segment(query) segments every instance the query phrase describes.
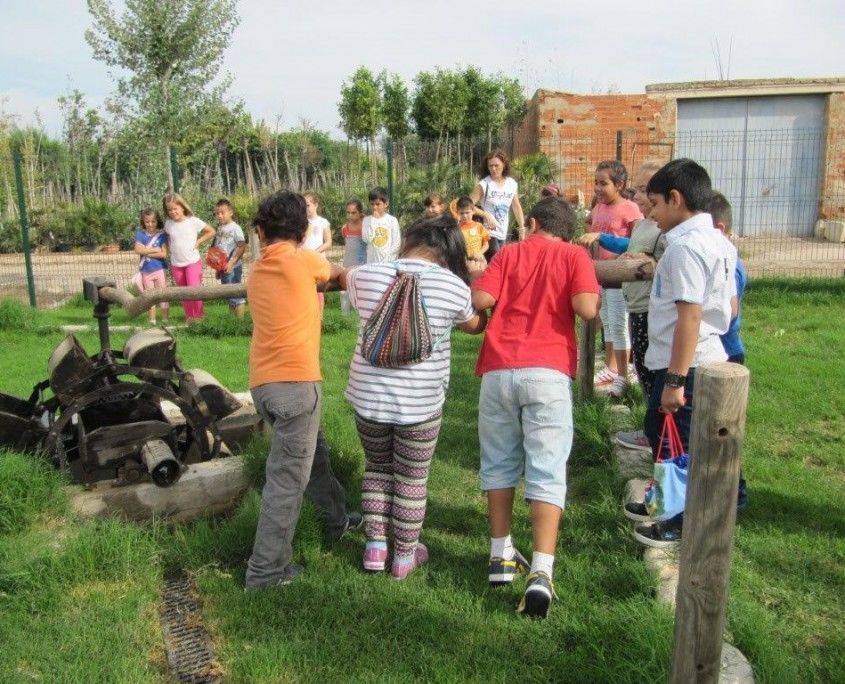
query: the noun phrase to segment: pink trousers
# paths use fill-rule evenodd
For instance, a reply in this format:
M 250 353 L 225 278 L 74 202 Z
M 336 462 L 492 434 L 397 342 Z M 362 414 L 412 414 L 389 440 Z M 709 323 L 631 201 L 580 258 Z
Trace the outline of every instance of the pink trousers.
M 160 269 L 152 272 L 141 272 L 142 291 L 154 288 L 163 288 L 167 286 L 166 279 L 166 273 L 164 269 Z M 169 302 L 161 302 L 159 305 L 162 310 L 165 311 L 169 309 Z
M 196 262 L 182 267 L 171 265 L 171 272 L 175 285 L 191 287 L 202 285 L 202 261 Z M 183 307 L 186 320 L 199 319 L 203 318 L 204 314 L 203 302 L 200 300 L 187 300 L 183 302 Z

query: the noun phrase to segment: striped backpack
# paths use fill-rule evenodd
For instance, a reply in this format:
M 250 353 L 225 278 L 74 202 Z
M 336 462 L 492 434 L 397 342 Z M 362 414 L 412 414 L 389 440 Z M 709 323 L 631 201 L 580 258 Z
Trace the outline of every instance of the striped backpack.
M 433 340 L 430 325 L 421 290 L 420 275 L 424 271 L 413 273 L 400 271 L 398 264 L 393 264 L 397 270 L 397 276 L 384 293 L 362 331 L 361 355 L 370 364 L 377 367 L 396 368 L 416 364 L 429 359 L 441 339 Z

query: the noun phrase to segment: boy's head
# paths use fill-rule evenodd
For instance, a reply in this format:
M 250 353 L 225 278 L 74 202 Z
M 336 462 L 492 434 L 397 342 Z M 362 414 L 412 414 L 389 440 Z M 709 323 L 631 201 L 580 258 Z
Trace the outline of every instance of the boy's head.
M 432 192 L 424 199 L 424 208 L 425 206 L 424 214 L 426 218 L 438 216 L 444 212 L 444 202 L 441 193 Z
M 577 221 L 575 211 L 568 203 L 557 197 L 547 197 L 538 201 L 529 212 L 528 216 L 531 227 L 531 232 L 541 231 L 569 242 L 575 229 Z
M 291 240 L 300 243 L 304 237 L 308 224 L 304 199 L 301 195 L 287 191 L 279 191 L 268 197 L 261 202 L 254 218 L 253 223 L 262 239 L 267 242 L 274 242 L 278 240 Z
M 651 216 L 661 230 L 668 231 L 694 215 L 706 210 L 712 194 L 710 177 L 704 168 L 691 159 L 682 158 L 671 161 L 656 172 L 649 181 L 646 190 L 648 197 L 652 204 Z
M 372 215 L 377 218 L 384 216 L 389 205 L 388 195 L 385 188 L 378 186 L 371 189 L 368 194 L 368 198 L 371 209 Z
M 225 225 L 231 222 L 234 215 L 234 207 L 228 199 L 222 198 L 216 202 L 214 213 L 217 220 L 220 225 Z
M 541 189 L 541 197 L 560 197 L 560 189 L 558 185 L 554 183 L 549 183 Z
M 724 195 L 715 190 L 712 194 L 708 204 L 706 210 L 712 217 L 714 226 L 727 236 L 730 236 L 732 231 L 732 207 L 730 203 Z
M 458 220 L 459 224 L 467 223 L 472 221 L 475 208 L 474 204 L 470 198 L 466 196 L 462 196 L 457 201 Z

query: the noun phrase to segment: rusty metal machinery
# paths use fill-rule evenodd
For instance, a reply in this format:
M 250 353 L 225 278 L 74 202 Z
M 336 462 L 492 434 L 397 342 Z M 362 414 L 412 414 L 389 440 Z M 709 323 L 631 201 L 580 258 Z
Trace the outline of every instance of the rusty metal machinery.
M 204 370 L 185 370 L 176 358 L 176 340 L 164 329 L 141 330 L 128 338 L 121 352 L 111 349 L 109 330 L 109 303 L 98 296 L 100 287 L 115 287 L 110 281 L 93 277 L 84 281 L 84 297 L 93 304 L 99 330 L 100 351 L 90 356 L 74 335 L 68 335 L 54 350 L 48 362 L 48 378 L 36 385 L 27 401 L 0 393 L 0 446 L 41 454 L 78 483 L 89 485 L 102 480 L 121 485 L 147 480 L 164 487 L 174 483 L 188 464 L 209 460 L 221 454 L 222 436 L 217 422 L 241 408 L 239 400 Z M 173 408 L 165 413 L 162 402 L 169 402 Z

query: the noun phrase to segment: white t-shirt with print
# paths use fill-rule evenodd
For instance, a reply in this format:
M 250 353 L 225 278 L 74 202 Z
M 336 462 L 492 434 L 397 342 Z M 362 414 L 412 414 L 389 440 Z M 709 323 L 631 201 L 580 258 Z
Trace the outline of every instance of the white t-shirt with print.
M 317 215 L 314 219 L 309 219 L 304 240 L 301 246 L 306 249 L 317 250 L 324 242 L 324 230 L 330 227 L 329 220 Z
M 377 218 L 371 215 L 364 218 L 362 226 L 362 240 L 366 243 L 367 263 L 379 263 L 396 259 L 400 250 L 401 236 L 398 220 L 389 213 Z
M 245 237 L 242 228 L 236 222 L 232 222 L 218 226 L 214 241 L 214 245 L 220 247 L 231 258 L 236 249 L 239 242 L 245 242 Z
M 195 245 L 198 236 L 203 230 L 206 223 L 195 216 L 189 216 L 178 222 L 169 219 L 165 220 L 164 229 L 169 238 L 169 249 L 172 266 L 182 267 L 190 265 L 200 261 L 200 254 Z
M 494 216 L 497 227 L 489 232 L 492 237 L 502 240 L 507 239 L 510 207 L 518 191 L 518 185 L 515 179 L 509 176 L 505 177 L 501 185 L 493 181 L 489 175 L 479 182 L 482 191 L 481 198 L 481 208 Z
M 449 380 L 451 347 L 449 333 L 453 325 L 468 321 L 475 315 L 468 286 L 449 270 L 420 259 L 401 259 L 393 263 L 368 264 L 351 270 L 347 277 L 347 293 L 360 318 L 358 339 L 352 361 L 345 395 L 359 415 L 372 421 L 402 425 L 409 425 L 425 421 L 442 409 Z M 364 326 L 374 312 L 386 290 L 396 277 L 397 266 L 406 272 L 420 272 L 420 287 L 433 338 L 438 343 L 431 356 L 420 363 L 398 368 L 383 368 L 370 365 L 361 355 L 361 334 Z

